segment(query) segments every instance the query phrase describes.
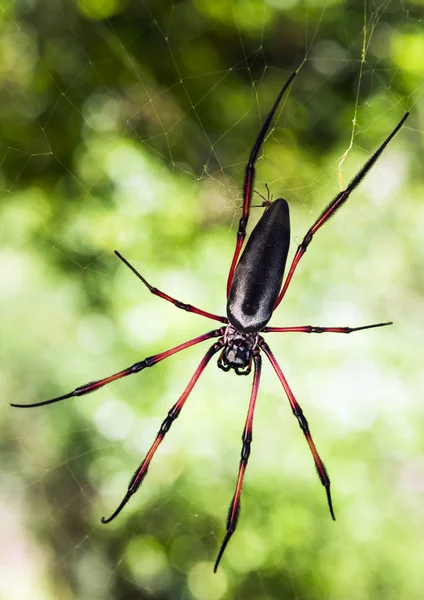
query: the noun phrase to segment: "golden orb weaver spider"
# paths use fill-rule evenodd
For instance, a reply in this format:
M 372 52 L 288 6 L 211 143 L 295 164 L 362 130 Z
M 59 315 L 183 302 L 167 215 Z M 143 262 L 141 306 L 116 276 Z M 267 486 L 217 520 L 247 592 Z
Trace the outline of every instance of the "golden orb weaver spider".
M 43 406 L 92 392 L 114 381 L 139 372 L 187 348 L 213 338 L 218 338 L 203 357 L 183 393 L 167 414 L 152 445 L 131 479 L 123 499 L 111 516 L 101 521 L 108 524 L 118 515 L 143 482 L 154 454 L 182 409 L 195 384 L 213 356 L 219 351 L 218 366 L 225 371 L 234 370 L 237 375 L 249 375 L 253 363 L 254 371 L 252 390 L 242 440 L 242 449 L 235 492 L 229 510 L 225 535 L 215 562 L 215 573 L 228 543 L 236 528 L 240 509 L 240 499 L 244 477 L 251 449 L 253 421 L 261 374 L 261 350 L 266 355 L 280 380 L 295 416 L 310 448 L 320 481 L 325 488 L 330 515 L 335 519 L 330 490 L 330 479 L 313 441 L 307 420 L 270 348 L 263 338 L 262 333 L 281 332 L 322 333 L 327 332 L 348 334 L 357 331 L 391 325 L 387 322 L 357 327 L 321 327 L 317 326 L 271 327 L 266 326 L 273 313 L 283 299 L 298 264 L 316 233 L 346 201 L 374 164 L 410 114 L 406 112 L 399 123 L 343 191 L 339 193 L 322 212 L 307 232 L 297 249 L 284 283 L 283 279 L 290 239 L 289 203 L 281 197 L 274 201 L 264 200 L 265 210 L 250 236 L 242 252 L 252 200 L 256 160 L 277 109 L 284 94 L 296 75 L 295 71 L 288 79 L 281 89 L 254 143 L 245 171 L 242 214 L 237 232 L 236 245 L 227 280 L 227 316 L 220 316 L 179 301 L 151 285 L 119 252 L 114 251 L 118 258 L 131 269 L 151 293 L 173 304 L 178 308 L 221 322 L 223 326 L 203 334 L 166 351 L 144 359 L 114 374 L 78 387 L 71 392 L 49 400 L 28 405 L 12 404 L 12 406 L 23 408 Z

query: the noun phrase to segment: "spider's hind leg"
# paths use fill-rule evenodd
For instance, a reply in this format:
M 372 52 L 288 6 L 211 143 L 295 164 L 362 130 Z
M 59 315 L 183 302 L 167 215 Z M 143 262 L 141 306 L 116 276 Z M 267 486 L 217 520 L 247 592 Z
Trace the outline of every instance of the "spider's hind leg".
M 154 287 L 137 271 L 133 265 L 127 260 L 115 249 L 115 255 L 138 277 L 149 290 L 153 294 L 173 304 L 180 309 L 206 317 L 210 319 L 224 323 L 229 322 L 226 317 L 213 314 L 193 306 L 193 305 L 182 302 L 174 298 Z

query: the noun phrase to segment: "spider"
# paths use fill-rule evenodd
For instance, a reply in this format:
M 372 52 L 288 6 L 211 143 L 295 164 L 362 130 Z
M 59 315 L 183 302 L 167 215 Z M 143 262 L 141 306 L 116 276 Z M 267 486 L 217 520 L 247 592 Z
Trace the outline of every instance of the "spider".
M 265 198 L 261 205 L 265 210 L 250 236 L 242 252 L 252 199 L 256 160 L 272 121 L 283 96 L 296 75 L 294 71 L 282 87 L 255 141 L 245 170 L 242 214 L 237 232 L 236 243 L 227 281 L 227 316 L 220 316 L 182 302 L 154 287 L 116 250 L 116 255 L 143 283 L 151 293 L 173 304 L 178 308 L 219 322 L 224 325 L 139 362 L 114 374 L 78 387 L 72 392 L 49 400 L 27 405 L 11 404 L 16 407 L 38 407 L 90 393 L 114 381 L 139 372 L 185 349 L 210 339 L 217 338 L 203 357 L 182 394 L 169 411 L 160 428 L 152 445 L 131 479 L 122 501 L 110 517 L 101 519 L 102 523 L 109 523 L 118 515 L 143 482 L 155 452 L 181 411 L 193 388 L 212 357 L 219 352 L 217 364 L 224 371 L 234 370 L 237 375 L 249 375 L 253 366 L 254 370 L 252 390 L 242 437 L 242 447 L 235 492 L 230 504 L 225 534 L 214 565 L 216 571 L 226 548 L 237 526 L 243 481 L 251 449 L 253 419 L 261 375 L 261 350 L 270 362 L 285 391 L 292 410 L 309 446 L 319 478 L 325 489 L 329 511 L 334 521 L 335 517 L 331 496 L 329 476 L 312 438 L 308 422 L 263 334 L 277 332 L 323 333 L 327 332 L 348 334 L 357 331 L 386 326 L 393 323 L 386 322 L 356 327 L 324 327 L 316 326 L 268 327 L 267 323 L 285 295 L 298 264 L 316 233 L 346 201 L 374 164 L 408 117 L 408 112 L 343 191 L 339 192 L 309 229 L 296 251 L 284 283 L 283 278 L 290 240 L 289 206 L 286 200 L 280 197 L 274 201 Z

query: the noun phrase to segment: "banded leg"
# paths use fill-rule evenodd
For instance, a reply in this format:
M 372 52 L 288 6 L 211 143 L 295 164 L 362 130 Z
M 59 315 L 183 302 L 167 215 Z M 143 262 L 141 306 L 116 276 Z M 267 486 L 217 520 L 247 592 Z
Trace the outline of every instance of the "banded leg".
M 116 380 L 141 371 L 148 367 L 152 366 L 174 354 L 208 339 L 221 336 L 225 333 L 225 327 L 211 331 L 202 335 L 185 342 L 171 349 L 145 359 L 121 371 L 103 379 L 94 381 L 78 387 L 73 391 L 69 393 L 49 400 L 31 404 L 24 405 L 20 404 L 11 404 L 12 407 L 27 408 L 37 407 L 55 403 L 71 397 L 81 396 L 94 391 Z
M 351 193 L 359 184 L 378 159 L 386 147 L 400 129 L 409 115 L 407 111 L 402 119 L 386 139 L 365 164 L 356 176 L 354 177 L 345 190 L 340 192 L 334 199 L 324 210 L 306 234 L 300 245 L 298 247 L 289 270 L 283 286 L 275 304 L 275 308 L 277 308 L 285 294 L 293 276 L 295 270 L 299 262 L 313 238 L 318 229 L 347 201 Z
M 179 415 L 184 405 L 194 386 L 207 365 L 214 354 L 222 348 L 224 342 L 221 338 L 207 352 L 194 373 L 183 393 L 168 413 L 160 428 L 155 440 L 146 456 L 134 474 L 129 483 L 127 492 L 118 507 L 109 518 L 102 518 L 101 522 L 105 524 L 110 522 L 120 513 L 131 497 L 138 489 L 147 473 L 151 461 L 156 451 L 172 424 Z
M 330 480 L 324 464 L 319 455 L 312 438 L 307 420 L 303 413 L 302 409 L 293 394 L 274 356 L 269 347 L 261 337 L 258 343 L 260 347 L 265 353 L 270 361 L 277 375 L 281 382 L 287 396 L 293 412 L 298 421 L 300 427 L 304 434 L 312 454 L 319 478 L 326 491 L 328 505 L 331 516 L 334 521 L 335 519 L 330 490 Z
M 261 357 L 259 351 L 256 350 L 253 357 L 255 366 L 253 384 L 246 421 L 242 437 L 243 442 L 238 476 L 234 495 L 229 510 L 226 528 L 226 534 L 220 548 L 214 567 L 214 572 L 216 572 L 227 545 L 236 528 L 240 511 L 240 499 L 245 471 L 250 453 L 250 447 L 252 440 L 252 430 L 254 413 L 258 391 L 261 373 Z
M 276 332 L 292 332 L 315 333 L 326 333 L 326 332 L 347 334 L 358 331 L 363 330 L 380 327 L 391 325 L 394 323 L 392 322 L 385 322 L 383 323 L 373 324 L 365 326 L 355 327 L 354 328 L 348 327 L 331 327 L 309 326 L 281 327 L 265 327 L 260 331 L 265 333 Z
M 293 80 L 297 73 L 293 72 L 281 89 L 274 104 L 269 113 L 261 129 L 252 149 L 245 171 L 245 175 L 243 189 L 243 207 L 237 234 L 235 251 L 233 257 L 227 281 L 227 297 L 228 297 L 236 266 L 243 244 L 246 233 L 246 227 L 248 222 L 254 182 L 255 172 L 255 164 L 261 147 L 280 102 L 284 94 Z
M 149 290 L 153 294 L 173 304 L 178 308 L 193 313 L 198 314 L 207 318 L 225 323 L 229 323 L 227 317 L 216 315 L 182 302 L 174 298 L 154 287 L 150 285 L 144 277 L 115 249 L 114 253 L 144 284 Z

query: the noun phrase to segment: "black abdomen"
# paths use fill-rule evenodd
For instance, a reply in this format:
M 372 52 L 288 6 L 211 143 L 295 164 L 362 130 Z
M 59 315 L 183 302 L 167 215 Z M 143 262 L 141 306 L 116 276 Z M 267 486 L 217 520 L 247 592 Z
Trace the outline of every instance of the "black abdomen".
M 266 210 L 252 232 L 250 236 L 236 268 L 227 303 L 227 315 L 230 322 L 236 329 L 247 333 L 259 331 L 266 325 L 271 317 L 277 297 L 281 288 L 290 240 L 290 229 L 289 208 L 286 200 L 280 198 L 273 202 Z

